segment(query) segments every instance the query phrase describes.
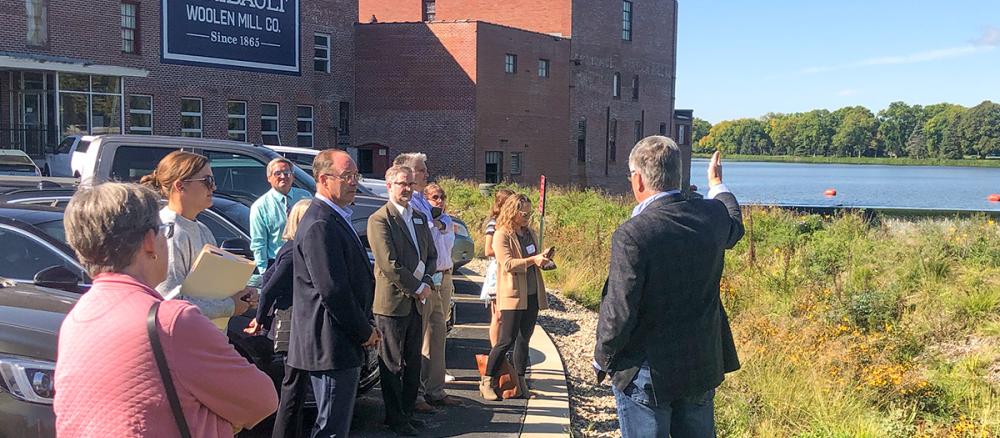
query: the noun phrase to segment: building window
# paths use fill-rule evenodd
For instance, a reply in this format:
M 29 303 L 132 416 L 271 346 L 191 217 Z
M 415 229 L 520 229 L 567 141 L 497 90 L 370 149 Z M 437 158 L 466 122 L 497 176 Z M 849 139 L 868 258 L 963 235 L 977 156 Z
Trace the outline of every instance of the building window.
M 549 73 L 550 61 L 547 59 L 538 59 L 538 76 L 541 77 L 545 77 L 545 78 L 549 77 Z
M 681 124 L 679 126 L 678 124 L 677 144 L 680 145 L 686 144 L 687 130 L 687 125 Z
M 121 49 L 123 53 L 140 53 L 139 38 L 139 17 L 138 13 L 139 5 L 135 3 L 129 3 L 123 2 L 121 5 L 121 27 L 122 47 Z
M 635 143 L 638 143 L 643 137 L 643 132 L 642 125 L 641 121 L 637 120 L 634 124 Z
M 86 134 L 96 135 L 107 134 L 117 134 L 122 132 L 122 107 L 124 103 L 120 78 L 115 76 L 104 76 L 64 73 L 58 73 L 59 90 L 58 95 L 59 122 L 63 135 Z
M 47 46 L 47 0 L 25 0 L 27 28 L 26 38 L 28 46 Z
M 188 137 L 202 137 L 202 99 L 198 98 L 181 98 L 181 136 Z
M 578 122 L 577 137 L 577 148 L 578 162 L 586 162 L 586 134 L 587 128 L 586 119 L 582 119 Z
M 622 7 L 622 40 L 627 41 L 632 41 L 632 33 L 633 15 L 632 2 L 628 0 L 624 0 Z
M 522 172 L 522 152 L 511 152 L 510 173 L 512 175 L 520 175 Z
M 513 74 L 516 73 L 517 67 L 517 55 L 513 54 L 505 54 L 505 73 Z
M 350 102 L 340 102 L 339 107 L 339 134 L 345 136 L 350 135 Z
M 313 106 L 302 105 L 297 107 L 297 146 L 301 147 L 312 148 L 313 146 Z
M 261 140 L 263 144 L 270 145 L 280 145 L 279 126 L 279 105 L 275 103 L 263 103 L 261 106 Z
M 608 148 L 608 152 L 609 156 L 608 158 L 610 162 L 616 162 L 617 148 L 616 149 L 617 137 L 617 119 L 611 119 L 609 129 Z
M 330 36 L 323 34 L 314 34 L 314 71 L 329 73 L 330 71 Z
M 502 170 L 502 163 L 503 151 L 487 151 L 485 158 L 485 181 L 488 183 L 497 183 L 501 182 Z
M 140 135 L 152 135 L 152 96 L 148 95 L 129 95 L 129 133 Z
M 434 21 L 436 16 L 436 4 L 435 0 L 423 0 L 423 21 Z
M 228 132 L 228 137 L 230 140 L 247 141 L 247 103 L 243 101 L 227 101 Z
M 617 72 L 613 74 L 613 99 L 620 99 L 621 95 L 621 74 Z
M 632 100 L 638 100 L 639 98 L 639 77 L 640 76 L 636 75 L 633 77 L 632 84 Z

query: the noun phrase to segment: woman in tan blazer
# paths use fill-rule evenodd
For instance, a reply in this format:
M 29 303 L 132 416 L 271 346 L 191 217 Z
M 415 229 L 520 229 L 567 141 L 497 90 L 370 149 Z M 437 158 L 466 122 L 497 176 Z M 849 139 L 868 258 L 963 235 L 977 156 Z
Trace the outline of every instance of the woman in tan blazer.
M 525 195 L 511 195 L 504 203 L 497 218 L 496 229 L 492 244 L 497 263 L 496 304 L 501 314 L 499 339 L 490 352 L 485 375 L 480 384 L 481 393 L 486 400 L 499 400 L 496 389 L 497 381 L 504 360 L 508 351 L 513 348 L 513 364 L 518 376 L 519 393 L 524 397 L 529 397 L 524 377 L 528 362 L 528 347 L 536 322 L 539 310 L 547 309 L 547 298 L 540 268 L 552 265 L 552 261 L 543 254 L 529 225 L 533 210 L 531 203 Z

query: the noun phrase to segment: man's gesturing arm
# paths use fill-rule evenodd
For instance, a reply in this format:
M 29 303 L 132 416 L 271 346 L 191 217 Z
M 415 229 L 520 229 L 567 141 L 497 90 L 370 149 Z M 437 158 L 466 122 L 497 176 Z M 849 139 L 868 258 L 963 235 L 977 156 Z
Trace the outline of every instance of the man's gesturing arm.
M 644 261 L 640 259 L 638 247 L 632 238 L 620 229 L 612 235 L 611 260 L 606 288 L 600 307 L 595 354 L 595 360 L 602 369 L 610 372 L 617 371 L 614 367 L 615 356 L 627 345 L 638 322 L 638 312 L 645 285 Z

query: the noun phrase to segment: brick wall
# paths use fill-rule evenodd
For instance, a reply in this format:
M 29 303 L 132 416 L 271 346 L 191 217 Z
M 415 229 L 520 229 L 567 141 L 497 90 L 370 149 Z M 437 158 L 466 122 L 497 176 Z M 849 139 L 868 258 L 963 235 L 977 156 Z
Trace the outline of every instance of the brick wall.
M 357 122 L 352 141 L 355 145 L 376 144 L 388 146 L 390 159 L 400 153 L 418 151 L 428 154 L 428 165 L 430 174 L 474 178 L 476 168 L 471 164 L 475 154 L 476 56 L 476 22 L 460 22 L 456 23 L 432 23 L 358 24 L 357 29 Z
M 462 20 L 483 21 L 536 32 L 569 36 L 571 32 L 571 0 L 547 0 L 543 1 L 515 0 L 500 1 L 490 0 L 435 0 L 436 21 L 451 21 Z M 368 23 L 372 15 L 376 16 L 379 22 L 415 22 L 423 20 L 424 0 L 359 0 L 359 22 Z
M 23 1 L 1 0 L 0 18 L 5 24 L 0 27 L 0 51 L 64 56 L 91 62 L 144 69 L 150 71 L 147 78 L 126 78 L 124 84 L 126 99 L 128 94 L 148 94 L 153 96 L 153 129 L 155 134 L 180 135 L 180 98 L 185 97 L 203 98 L 203 136 L 213 138 L 227 138 L 226 100 L 246 100 L 248 140 L 260 142 L 260 103 L 279 103 L 281 144 L 294 145 L 296 138 L 296 105 L 314 106 L 314 147 L 321 148 L 335 145 L 340 101 L 354 102 L 354 23 L 358 15 L 356 0 L 300 0 L 300 76 L 196 66 L 160 63 L 160 2 L 147 0 L 131 1 L 138 4 L 141 37 L 139 54 L 121 53 L 120 18 L 120 2 L 103 0 L 48 0 L 48 47 L 36 48 L 26 46 L 25 6 Z M 314 36 L 316 32 L 331 35 L 331 73 L 313 71 Z M 127 133 L 128 107 L 125 111 Z
M 567 39 L 480 22 L 478 51 L 479 77 L 477 89 L 477 133 L 476 174 L 479 179 L 485 178 L 485 151 L 500 151 L 504 153 L 503 172 L 505 179 L 537 185 L 539 175 L 544 174 L 554 183 L 564 184 L 570 182 L 570 168 L 572 157 L 565 141 L 569 132 L 569 70 L 566 61 L 570 52 L 570 43 Z M 517 69 L 515 74 L 505 73 L 504 59 L 507 53 L 517 55 Z M 511 173 L 512 153 L 521 153 L 521 171 L 519 175 Z M 539 77 L 539 59 L 549 60 L 548 77 Z

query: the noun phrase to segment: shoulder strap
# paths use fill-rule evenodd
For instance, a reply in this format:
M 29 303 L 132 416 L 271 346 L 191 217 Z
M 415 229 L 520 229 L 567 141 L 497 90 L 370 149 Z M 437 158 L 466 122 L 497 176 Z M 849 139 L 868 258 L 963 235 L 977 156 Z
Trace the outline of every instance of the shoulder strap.
M 190 431 L 182 410 L 169 370 L 163 350 L 161 345 L 157 328 L 157 319 L 158 307 L 162 301 L 156 301 L 151 307 L 148 314 L 146 323 L 148 335 L 158 369 L 165 387 L 166 393 L 173 415 L 182 438 L 191 438 Z

